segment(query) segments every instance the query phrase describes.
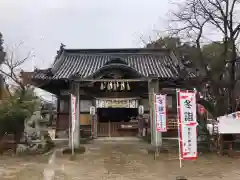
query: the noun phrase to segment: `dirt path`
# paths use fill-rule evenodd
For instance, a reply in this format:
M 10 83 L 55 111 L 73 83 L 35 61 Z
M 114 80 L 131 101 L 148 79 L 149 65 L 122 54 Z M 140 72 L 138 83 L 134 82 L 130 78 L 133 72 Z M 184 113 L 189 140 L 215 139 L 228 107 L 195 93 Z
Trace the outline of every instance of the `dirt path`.
M 28 180 L 42 180 L 42 173 L 45 166 L 48 160 L 48 156 L 38 156 L 18 157 L 4 156 L 0 156 L 0 179 L 3 180 Z
M 89 145 L 89 151 L 84 155 L 79 156 L 77 160 L 73 162 L 66 159 L 59 159 L 57 164 L 64 164 L 64 170 L 65 178 L 68 177 L 72 179 L 86 180 L 95 179 L 117 179 L 132 180 L 136 179 L 153 180 L 172 180 L 176 179 L 176 176 L 186 176 L 190 180 L 202 180 L 204 176 L 205 180 L 225 179 L 240 180 L 240 170 L 238 167 L 240 160 L 226 157 L 219 158 L 215 155 L 202 156 L 196 161 L 184 162 L 184 166 L 181 170 L 179 167 L 179 163 L 177 159 L 177 154 L 175 155 L 162 154 L 155 162 L 152 155 L 148 155 L 144 149 L 137 145 L 125 144 L 120 145 L 116 144 L 105 144 L 103 145 Z
M 196 161 L 184 162 L 184 167 L 180 170 L 177 158 L 177 154 L 175 155 L 162 154 L 156 161 L 153 160 L 153 156 L 147 154 L 143 146 L 136 144 L 116 144 L 93 144 L 87 145 L 87 152 L 82 155 L 78 155 L 76 161 L 70 161 L 68 157 L 55 158 L 55 162 L 56 168 L 53 168 L 55 176 L 53 180 L 104 180 L 102 179 L 116 180 L 120 179 L 127 180 L 141 179 L 148 180 L 172 180 L 176 179 L 176 176 L 185 176 L 190 180 L 217 180 L 221 179 L 226 180 L 230 179 L 233 180 L 240 180 L 240 170 L 239 168 L 240 160 L 236 158 L 234 159 L 226 157 L 219 158 L 215 155 L 202 156 Z M 30 159 L 23 159 L 15 158 L 5 159 L 0 157 L 0 180 L 43 180 L 43 173 L 46 168 L 49 159 L 34 158 Z

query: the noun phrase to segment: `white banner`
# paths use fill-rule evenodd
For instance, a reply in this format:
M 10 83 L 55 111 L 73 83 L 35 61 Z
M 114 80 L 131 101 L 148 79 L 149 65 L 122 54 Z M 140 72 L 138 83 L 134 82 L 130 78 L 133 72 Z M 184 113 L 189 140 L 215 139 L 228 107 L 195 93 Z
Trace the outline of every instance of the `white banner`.
M 194 159 L 198 158 L 197 157 L 197 135 L 196 124 L 195 126 L 191 126 L 182 124 L 181 129 L 182 138 L 181 139 L 181 156 L 183 160 Z
M 76 96 L 75 96 L 71 94 L 71 117 L 72 127 L 72 131 L 73 133 L 75 129 L 76 117 Z
M 180 152 L 181 157 L 183 160 L 192 159 L 196 159 L 197 157 L 197 129 L 196 102 L 196 93 L 192 91 L 178 91 L 178 114 L 179 128 Z
M 156 128 L 157 132 L 167 132 L 167 126 L 166 109 L 166 95 L 156 95 L 155 93 L 154 97 L 155 111 L 156 124 Z

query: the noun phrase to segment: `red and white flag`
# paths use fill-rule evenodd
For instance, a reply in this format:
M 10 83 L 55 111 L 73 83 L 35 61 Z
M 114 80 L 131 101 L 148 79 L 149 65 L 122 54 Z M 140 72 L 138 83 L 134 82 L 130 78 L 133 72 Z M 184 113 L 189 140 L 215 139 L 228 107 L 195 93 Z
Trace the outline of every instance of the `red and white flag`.
M 167 125 L 166 108 L 166 95 L 164 95 L 158 94 L 160 95 L 155 94 L 154 97 L 154 104 L 156 124 L 156 128 L 157 132 L 167 132 Z
M 196 112 L 197 108 L 196 101 L 196 92 L 192 91 L 179 91 L 177 92 L 178 100 L 178 114 L 179 132 L 179 136 L 180 144 L 179 142 L 180 148 L 180 153 L 181 159 L 185 160 L 196 159 L 197 157 L 197 117 Z
M 75 97 L 72 93 L 71 96 L 71 115 L 72 129 L 72 133 L 75 129 L 76 117 L 76 95 Z

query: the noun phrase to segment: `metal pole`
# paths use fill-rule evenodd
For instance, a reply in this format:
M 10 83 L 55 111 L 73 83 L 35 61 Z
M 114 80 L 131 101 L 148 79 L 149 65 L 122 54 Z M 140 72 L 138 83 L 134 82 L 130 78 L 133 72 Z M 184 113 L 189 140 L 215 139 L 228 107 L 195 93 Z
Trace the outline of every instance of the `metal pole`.
M 150 101 L 151 107 L 151 119 L 152 127 L 151 125 L 152 130 L 151 128 L 152 134 L 152 145 L 155 146 L 156 146 L 157 143 L 156 138 L 156 133 L 155 129 L 156 125 L 155 123 L 154 108 L 154 90 L 155 89 L 151 88 L 151 95 L 150 93 L 151 99 L 151 103 Z
M 69 121 L 68 136 L 69 142 L 68 143 L 69 149 L 72 148 L 72 118 L 71 114 L 72 110 L 72 104 L 71 106 L 72 102 L 71 98 L 72 88 L 72 84 L 71 87 L 68 97 L 69 95 L 69 109 L 68 107 L 69 111 Z
M 154 124 L 154 128 L 153 128 L 155 136 L 155 151 L 154 155 L 155 153 L 154 159 L 156 159 L 156 158 L 159 154 L 158 149 L 159 149 L 158 145 L 159 147 L 158 142 L 158 138 L 156 126 L 157 126 L 156 119 L 156 117 L 155 112 L 156 114 L 155 100 L 156 96 L 155 98 L 155 94 L 153 94 L 153 102 L 152 100 L 153 104 L 153 107 L 152 105 L 153 109 L 153 119 L 154 123 L 152 124 Z
M 179 115 L 180 111 L 179 113 L 180 108 L 179 110 L 180 106 L 179 108 L 179 102 L 178 95 L 179 91 L 180 90 L 176 89 L 177 104 L 177 110 L 178 124 L 178 137 L 179 151 L 179 162 L 180 168 L 182 168 L 182 164 L 181 151 L 181 146 L 180 131 L 180 118 L 179 120 L 180 116 Z

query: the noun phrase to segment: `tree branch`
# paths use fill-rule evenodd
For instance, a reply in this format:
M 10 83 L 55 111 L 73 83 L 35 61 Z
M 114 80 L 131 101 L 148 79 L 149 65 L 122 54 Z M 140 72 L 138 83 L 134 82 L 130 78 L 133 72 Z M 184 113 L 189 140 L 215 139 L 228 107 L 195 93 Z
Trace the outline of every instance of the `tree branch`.
M 32 54 L 30 51 L 25 57 L 21 59 L 17 59 L 14 52 L 16 52 L 13 50 L 8 50 L 10 49 L 6 46 L 8 51 L 7 54 L 7 55 L 3 63 L 1 64 L 7 69 L 2 68 L 0 69 L 0 73 L 1 73 L 6 77 L 12 81 L 17 85 L 24 91 L 26 89 L 21 80 L 18 73 L 19 73 L 18 68 L 22 65 L 29 59 L 30 59 Z M 21 42 L 16 46 L 16 50 L 24 43 L 22 42 Z

